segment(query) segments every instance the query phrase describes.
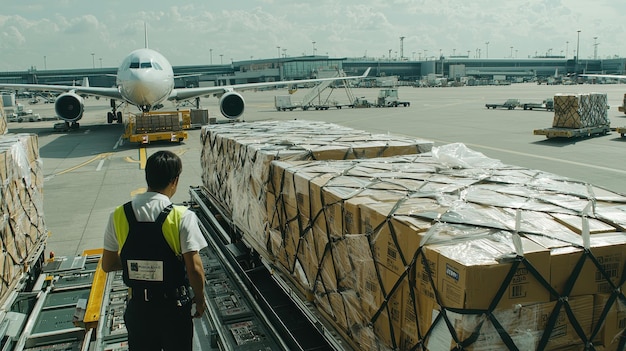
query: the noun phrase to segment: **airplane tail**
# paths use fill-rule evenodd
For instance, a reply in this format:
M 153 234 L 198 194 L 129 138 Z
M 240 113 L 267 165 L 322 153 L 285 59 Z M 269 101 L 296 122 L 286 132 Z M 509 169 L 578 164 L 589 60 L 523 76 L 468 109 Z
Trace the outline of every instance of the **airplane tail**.
M 85 87 L 89 87 L 90 85 L 89 86 L 89 81 L 88 77 L 84 77 L 82 83 L 82 85 L 80 86 Z

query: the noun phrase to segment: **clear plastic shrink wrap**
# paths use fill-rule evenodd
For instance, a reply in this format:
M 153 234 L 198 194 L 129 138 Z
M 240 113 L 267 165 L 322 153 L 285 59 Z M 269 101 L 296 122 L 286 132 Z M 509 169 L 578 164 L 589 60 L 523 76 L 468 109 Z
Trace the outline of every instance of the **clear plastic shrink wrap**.
M 47 232 L 44 222 L 43 209 L 43 177 L 37 136 L 32 134 L 7 134 L 0 136 L 0 243 L 3 254 L 0 259 L 0 269 L 2 276 L 0 283 L 0 300 L 4 300 L 11 289 L 18 281 L 29 258 L 45 241 Z
M 624 265 L 626 261 L 626 197 L 608 190 L 549 173 L 503 164 L 457 143 L 432 148 L 432 152 L 373 158 L 316 161 L 279 157 L 254 171 L 265 179 L 257 185 L 263 188 L 264 198 L 256 198 L 266 209 L 261 253 L 283 270 L 337 330 L 358 350 L 442 350 L 460 347 L 469 350 L 530 350 L 583 349 L 585 345 L 607 350 L 617 349 L 626 318 L 623 307 Z M 230 149 L 244 149 L 235 142 Z

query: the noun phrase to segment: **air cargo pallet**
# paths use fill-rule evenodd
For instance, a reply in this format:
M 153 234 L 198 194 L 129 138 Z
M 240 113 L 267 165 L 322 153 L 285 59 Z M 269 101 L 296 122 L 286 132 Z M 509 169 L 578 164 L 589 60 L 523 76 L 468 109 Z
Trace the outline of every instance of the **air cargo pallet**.
M 163 111 L 153 112 L 146 112 L 139 115 L 130 114 L 126 120 L 124 133 L 122 137 L 132 143 L 146 144 L 157 141 L 167 141 L 180 143 L 188 137 L 186 130 L 191 128 L 190 114 L 188 109 L 183 111 L 177 111 L 167 112 Z
M 213 325 L 232 325 L 231 321 L 238 316 L 249 316 L 247 307 L 251 307 L 261 326 L 266 328 L 277 341 L 276 347 L 271 350 L 323 350 L 350 351 L 355 349 L 326 320 L 288 278 L 288 274 L 283 274 L 280 270 L 280 266 L 261 258 L 255 249 L 236 239 L 237 231 L 222 210 L 206 191 L 201 188 L 190 188 L 192 206 L 196 211 L 201 223 L 201 228 L 214 255 L 220 260 L 225 276 L 220 269 L 216 269 L 212 259 L 204 261 L 207 274 L 207 281 L 212 283 L 206 290 L 207 295 L 223 294 L 229 291 L 238 291 L 247 302 L 235 305 L 228 303 L 219 306 L 223 311 L 209 307 Z M 225 342 L 232 339 L 232 333 L 224 333 L 224 327 L 216 329 L 218 339 Z M 223 279 L 227 276 L 232 278 L 226 283 Z M 225 310 L 224 306 L 231 306 L 232 310 Z M 212 301 L 213 307 L 221 301 Z M 235 325 L 246 329 L 248 325 Z M 222 299 L 221 302 L 228 302 L 230 299 Z M 226 288 L 226 284 L 233 286 Z
M 604 135 L 608 134 L 611 130 L 609 125 L 602 126 L 598 126 L 582 128 L 562 128 L 556 127 L 540 129 L 533 130 L 533 135 L 544 135 L 548 138 L 563 138 L 586 137 Z

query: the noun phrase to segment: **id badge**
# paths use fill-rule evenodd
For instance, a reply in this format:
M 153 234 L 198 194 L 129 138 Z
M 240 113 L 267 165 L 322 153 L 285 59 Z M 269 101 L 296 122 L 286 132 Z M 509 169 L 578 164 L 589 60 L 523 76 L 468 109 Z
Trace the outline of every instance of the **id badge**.
M 163 265 L 163 261 L 133 260 L 127 260 L 128 270 L 128 275 L 130 279 L 136 280 L 149 281 L 162 282 L 164 273 Z

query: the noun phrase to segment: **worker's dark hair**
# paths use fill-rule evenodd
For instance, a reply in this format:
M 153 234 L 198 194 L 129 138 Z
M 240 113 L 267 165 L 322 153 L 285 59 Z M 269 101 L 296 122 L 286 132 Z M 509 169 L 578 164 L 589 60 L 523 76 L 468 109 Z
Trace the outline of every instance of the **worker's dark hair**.
M 145 176 L 148 187 L 154 190 L 163 190 L 182 173 L 182 161 L 177 155 L 169 151 L 158 151 L 150 156 L 147 160 L 145 168 Z

